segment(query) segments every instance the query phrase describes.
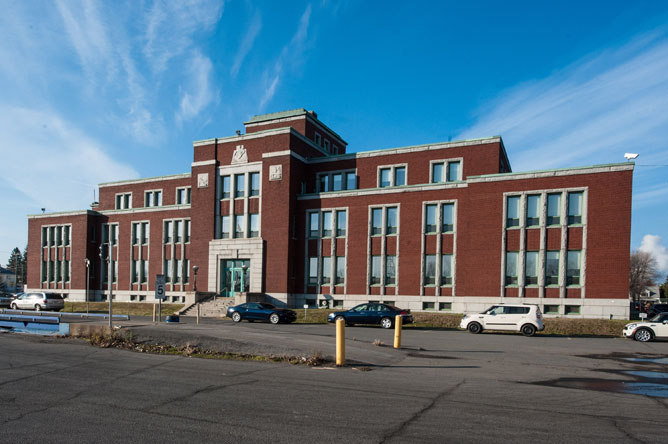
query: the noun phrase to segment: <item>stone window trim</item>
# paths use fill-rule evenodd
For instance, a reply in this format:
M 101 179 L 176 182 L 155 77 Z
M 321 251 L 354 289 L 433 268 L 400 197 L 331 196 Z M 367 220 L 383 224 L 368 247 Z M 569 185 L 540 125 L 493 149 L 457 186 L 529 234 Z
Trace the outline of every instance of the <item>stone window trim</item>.
M 262 176 L 263 173 L 262 162 L 251 162 L 244 164 L 238 164 L 227 166 L 222 166 L 218 168 L 216 184 L 216 190 L 217 202 L 228 200 L 230 202 L 228 214 L 221 214 L 220 205 L 215 205 L 215 240 L 224 240 L 243 239 L 250 238 L 250 199 L 257 199 L 259 203 L 257 213 L 252 214 L 258 214 L 258 238 L 262 238 L 262 199 L 261 201 L 263 183 Z M 236 184 L 235 175 L 244 174 L 244 197 L 234 197 L 236 193 Z M 235 237 L 234 232 L 236 221 L 236 216 L 245 216 L 244 231 L 243 236 Z M 259 194 L 251 196 L 251 173 L 258 173 L 260 178 L 259 183 Z M 222 216 L 229 216 L 230 229 L 229 236 L 225 238 L 222 237 L 223 232 L 222 221 Z M 223 198 L 223 176 L 229 176 L 230 184 L 230 197 Z M 243 213 L 238 214 L 234 213 L 235 209 L 234 201 L 243 201 Z
M 429 183 L 445 183 L 450 182 L 463 181 L 464 159 L 463 157 L 454 157 L 456 158 L 438 159 L 430 160 L 429 165 Z M 459 165 L 459 178 L 455 181 L 449 181 L 447 177 L 448 165 L 449 163 L 453 163 L 458 161 Z M 434 164 L 443 164 L 443 170 L 444 180 L 436 182 L 434 181 L 433 172 L 433 168 Z
M 151 224 L 150 220 L 132 220 L 130 223 L 131 232 L 130 241 L 130 246 L 141 246 L 150 245 L 151 236 L 150 235 L 150 228 Z M 143 224 L 147 224 L 148 232 L 147 236 L 143 231 Z M 135 229 L 137 230 L 135 234 L 136 236 L 136 240 L 133 236 L 133 232 Z M 146 242 L 142 242 L 145 238 Z
M 216 195 L 219 200 L 232 200 L 241 199 L 256 198 L 259 196 L 250 196 L 251 177 L 251 173 L 260 173 L 260 197 L 262 194 L 262 162 L 250 162 L 243 164 L 238 164 L 226 166 L 222 166 L 218 168 L 216 184 Z M 236 194 L 236 183 L 235 176 L 239 175 L 244 174 L 244 196 L 234 197 Z M 222 198 L 222 176 L 230 176 L 230 198 Z
M 574 227 L 582 228 L 582 246 L 580 250 L 580 285 L 571 287 L 579 287 L 581 293 L 580 297 L 585 299 L 586 283 L 588 204 L 588 186 L 575 187 L 523 190 L 503 193 L 502 230 L 500 281 L 500 296 L 505 298 L 505 279 L 507 231 L 520 230 L 520 242 L 518 270 L 525 270 L 526 249 L 526 231 L 540 229 L 540 247 L 538 257 L 538 280 L 537 284 L 526 285 L 524 272 L 519 273 L 517 286 L 518 290 L 518 297 L 524 297 L 526 287 L 539 288 L 539 299 L 544 297 L 546 288 L 559 288 L 559 295 L 562 299 L 566 297 L 567 281 L 566 275 L 568 244 L 568 229 Z M 549 250 L 559 252 L 559 285 L 546 285 L 547 229 L 561 231 L 561 241 L 559 250 Z M 581 209 L 581 223 L 568 225 L 568 194 L 582 192 Z M 529 195 L 540 195 L 541 206 L 539 212 L 539 226 L 527 226 L 526 221 L 527 200 Z M 560 195 L 560 219 L 558 225 L 551 225 L 547 223 L 548 195 L 556 195 Z M 520 197 L 519 206 L 519 226 L 507 227 L 507 205 L 508 197 Z
M 159 207 L 163 206 L 164 200 L 163 202 L 164 195 L 163 190 L 162 188 L 156 189 L 144 190 L 144 207 Z M 159 193 L 159 198 L 160 196 L 159 203 L 155 201 L 156 197 L 156 193 Z
M 332 192 L 344 191 L 358 189 L 357 183 L 358 185 L 357 168 L 352 169 L 334 170 L 330 171 L 316 173 L 316 186 L 315 188 L 317 193 Z M 331 185 L 333 182 L 333 176 L 336 174 L 341 174 L 342 178 L 342 190 L 333 190 L 333 186 Z M 348 188 L 347 183 L 347 173 L 355 173 L 355 188 Z M 327 181 L 329 190 L 321 190 L 321 177 L 327 177 Z
M 396 163 L 398 164 L 380 165 L 377 166 L 377 175 L 376 173 L 377 181 L 377 188 L 386 188 L 398 186 L 399 185 L 395 185 L 396 175 L 396 168 L 404 168 L 404 185 L 399 186 L 406 186 L 408 183 L 408 163 Z M 390 183 L 388 186 L 384 187 L 381 186 L 381 171 L 389 168 L 390 172 Z
M 400 232 L 400 203 L 389 203 L 391 204 L 371 205 L 368 208 L 368 237 L 385 237 L 387 236 L 398 237 Z M 389 208 L 395 208 L 397 212 L 396 221 L 397 224 L 396 229 L 396 233 L 387 233 L 387 214 Z M 378 209 L 381 210 L 381 233 L 373 234 L 373 211 Z
M 72 242 L 72 226 L 71 222 L 66 224 L 57 224 L 41 225 L 41 248 L 54 247 L 70 247 Z M 55 229 L 60 227 L 60 240 L 57 239 L 57 234 L 59 232 Z M 67 231 L 67 238 L 65 238 L 65 234 Z M 66 226 L 68 229 L 64 230 Z
M 175 199 L 174 201 L 176 205 L 190 205 L 192 196 L 191 198 L 192 193 L 191 190 L 191 186 L 185 186 L 181 187 L 177 187 L 175 191 Z M 179 202 L 179 192 L 183 190 L 184 191 L 184 195 L 185 201 L 183 202 Z
M 455 297 L 457 286 L 457 261 L 458 199 L 447 199 L 445 200 L 422 201 L 422 207 L 421 230 L 421 252 L 420 275 L 420 297 L 425 295 L 425 287 L 435 287 L 435 296 L 440 296 L 442 287 L 451 288 L 451 295 Z M 425 285 L 426 255 L 426 240 L 428 236 L 433 236 L 436 235 L 436 262 L 435 266 L 436 274 L 436 281 L 434 285 Z M 443 232 L 442 210 L 443 206 L 448 204 L 453 205 L 453 231 Z M 452 256 L 451 261 L 451 283 L 446 284 L 442 282 L 442 259 L 444 254 L 449 254 Z M 427 213 L 427 205 L 436 205 L 436 232 L 426 233 Z M 452 252 L 442 252 L 442 239 L 444 235 L 452 236 L 453 242 Z
M 348 207 L 331 207 L 333 208 L 312 209 L 306 211 L 306 226 L 305 239 L 325 239 L 346 238 L 349 232 L 348 225 L 349 220 Z M 346 234 L 342 235 L 338 234 L 337 225 L 338 221 L 337 214 L 342 211 L 346 212 L 346 220 L 345 218 L 346 225 L 344 230 Z M 318 224 L 317 235 L 313 236 L 311 228 L 311 214 L 318 214 Z M 330 213 L 330 217 L 331 225 L 329 234 L 325 235 L 324 220 L 324 213 Z
M 192 232 L 189 234 L 187 229 L 187 225 L 192 231 L 192 226 L 191 218 L 187 217 L 188 218 L 167 218 L 162 220 L 162 237 L 163 245 L 178 244 L 190 244 L 192 235 Z M 165 241 L 166 237 L 165 228 L 167 222 L 171 222 L 172 232 L 171 240 L 168 242 Z M 178 235 L 175 231 L 176 230 L 176 226 L 175 222 L 181 222 L 180 228 L 182 232 L 180 236 L 182 240 L 178 241 L 176 240 Z
M 305 259 L 304 266 L 304 293 L 308 293 L 308 288 L 316 287 L 316 293 L 323 293 L 334 294 L 334 287 L 342 288 L 344 296 L 347 292 L 348 278 L 348 240 L 350 212 L 349 207 L 333 207 L 329 208 L 319 208 L 305 211 L 305 218 L 304 239 L 306 240 L 304 254 Z M 330 247 L 329 251 L 323 251 L 323 235 L 322 214 L 325 212 L 331 212 L 332 216 L 332 237 L 328 237 L 330 243 Z M 337 220 L 336 214 L 341 211 L 346 212 L 345 225 L 346 236 L 335 236 Z M 341 257 L 345 257 L 345 270 L 342 284 L 336 282 L 337 271 L 336 267 L 337 263 L 336 256 Z M 330 282 L 323 285 L 322 272 L 323 257 L 330 257 Z M 319 237 L 310 237 L 310 218 L 313 213 L 318 213 Z M 309 279 L 310 261 L 311 257 L 317 258 L 318 262 L 317 272 L 318 270 L 317 282 Z M 309 256 L 309 242 L 317 241 L 317 253 L 315 256 Z M 338 239 L 343 240 L 344 244 L 343 252 L 337 249 Z
M 133 209 L 133 201 L 132 192 L 124 192 L 120 193 L 115 193 L 115 210 Z M 120 202 L 119 200 L 120 197 Z
M 108 250 L 108 253 L 111 258 L 113 277 L 112 284 L 114 284 L 116 289 L 118 289 L 118 259 L 121 253 L 118 239 L 120 238 L 120 227 L 119 222 L 113 222 L 109 223 L 103 223 L 101 231 L 101 244 L 106 237 L 107 240 L 107 244 L 111 243 L 111 249 Z M 106 291 L 108 287 L 108 280 L 104 279 L 108 272 L 109 266 L 106 259 L 102 259 L 97 256 L 97 260 L 100 264 L 98 271 L 100 287 L 100 289 Z M 114 234 L 115 232 L 114 241 L 110 242 L 112 240 L 111 231 L 111 227 L 115 227 Z
M 400 255 L 400 246 L 399 237 L 401 230 L 401 204 L 397 202 L 379 205 L 368 205 L 368 212 L 367 237 L 367 264 L 366 283 L 367 289 L 374 287 L 380 287 L 380 292 L 381 296 L 385 295 L 386 286 L 392 288 L 399 287 L 400 281 L 400 266 L 401 262 Z M 397 214 L 397 233 L 387 234 L 387 208 L 396 208 Z M 386 273 L 387 256 L 395 256 L 395 270 L 394 283 L 389 285 L 386 281 L 387 275 Z M 380 283 L 372 283 L 372 266 L 373 256 L 380 256 Z M 373 210 L 381 209 L 381 234 L 373 234 Z M 396 238 L 396 250 L 394 254 L 388 255 L 386 251 L 386 245 L 388 237 Z M 381 251 L 379 255 L 372 255 L 371 250 L 372 239 L 380 239 L 381 245 Z

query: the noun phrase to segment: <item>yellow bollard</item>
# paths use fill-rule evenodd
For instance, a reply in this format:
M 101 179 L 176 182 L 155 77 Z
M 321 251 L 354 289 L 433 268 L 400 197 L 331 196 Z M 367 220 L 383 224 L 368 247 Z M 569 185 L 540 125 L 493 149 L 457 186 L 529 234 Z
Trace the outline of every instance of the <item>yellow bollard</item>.
M 395 318 L 395 327 L 394 344 L 394 348 L 396 349 L 401 348 L 402 323 L 403 319 L 401 315 L 397 315 Z
M 336 366 L 345 366 L 345 322 L 342 318 L 336 321 Z
M 153 311 L 152 322 L 155 323 L 156 321 L 156 304 L 153 304 Z

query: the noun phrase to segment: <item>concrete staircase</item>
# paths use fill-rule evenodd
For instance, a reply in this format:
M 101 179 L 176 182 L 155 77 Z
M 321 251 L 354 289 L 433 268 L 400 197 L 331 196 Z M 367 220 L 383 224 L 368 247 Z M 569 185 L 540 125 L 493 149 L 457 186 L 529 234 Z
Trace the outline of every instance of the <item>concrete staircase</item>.
M 215 299 L 212 297 L 200 302 L 200 317 L 223 317 L 227 314 L 227 307 L 235 305 L 235 299 L 227 297 L 217 297 Z M 197 304 L 193 304 L 180 313 L 181 316 L 197 316 Z

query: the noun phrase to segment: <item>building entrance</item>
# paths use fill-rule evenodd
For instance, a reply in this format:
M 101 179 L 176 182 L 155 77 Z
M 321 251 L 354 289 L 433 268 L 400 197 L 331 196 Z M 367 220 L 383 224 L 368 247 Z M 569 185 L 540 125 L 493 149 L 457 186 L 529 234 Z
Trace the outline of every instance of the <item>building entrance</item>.
M 246 259 L 237 259 L 235 260 L 221 260 L 220 266 L 221 274 L 221 283 L 220 294 L 224 297 L 234 297 L 236 294 L 248 292 L 250 280 L 250 260 Z

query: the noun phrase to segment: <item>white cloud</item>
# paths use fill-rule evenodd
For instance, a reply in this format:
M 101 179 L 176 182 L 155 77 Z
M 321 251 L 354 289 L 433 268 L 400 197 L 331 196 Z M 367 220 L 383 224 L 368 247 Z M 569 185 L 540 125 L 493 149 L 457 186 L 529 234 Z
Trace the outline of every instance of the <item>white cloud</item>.
M 189 64 L 189 71 L 188 76 L 189 84 L 187 89 L 183 94 L 180 103 L 179 111 L 176 117 L 177 122 L 194 118 L 208 105 L 212 102 L 217 93 L 213 91 L 211 77 L 213 70 L 212 61 L 207 57 L 203 56 L 196 52 Z
M 250 25 L 241 43 L 234 60 L 230 73 L 233 78 L 236 77 L 246 56 L 253 46 L 254 42 L 262 27 L 262 21 L 259 13 L 257 11 L 253 17 Z
M 662 244 L 662 240 L 660 236 L 648 234 L 643 237 L 639 250 L 650 253 L 657 263 L 659 271 L 665 274 L 668 274 L 668 248 Z

